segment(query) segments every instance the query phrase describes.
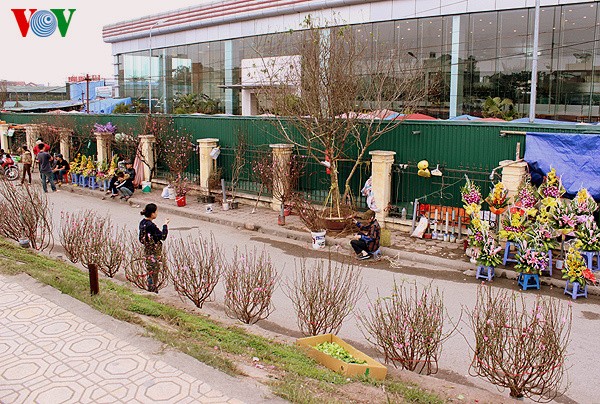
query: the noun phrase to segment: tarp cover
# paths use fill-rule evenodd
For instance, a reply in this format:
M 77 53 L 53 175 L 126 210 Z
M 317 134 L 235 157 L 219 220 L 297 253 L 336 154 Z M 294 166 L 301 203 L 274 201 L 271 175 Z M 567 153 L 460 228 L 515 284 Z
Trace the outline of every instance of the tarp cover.
M 567 192 L 567 196 L 574 197 L 581 187 L 586 187 L 595 200 L 600 200 L 600 134 L 548 133 L 527 133 L 526 144 L 525 160 L 530 166 L 533 181 L 537 182 L 554 167 L 558 175 L 562 176 L 562 182 Z

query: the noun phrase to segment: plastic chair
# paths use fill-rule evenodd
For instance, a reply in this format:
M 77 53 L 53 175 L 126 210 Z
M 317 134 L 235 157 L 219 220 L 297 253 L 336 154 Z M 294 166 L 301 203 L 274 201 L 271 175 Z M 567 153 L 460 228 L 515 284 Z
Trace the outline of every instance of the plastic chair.
M 509 262 L 518 262 L 515 258 L 516 251 L 515 252 L 511 252 L 511 247 L 514 246 L 515 250 L 518 248 L 518 244 L 514 242 L 510 241 L 507 241 L 506 243 L 504 255 L 503 260 L 503 265 L 506 265 L 508 261 Z

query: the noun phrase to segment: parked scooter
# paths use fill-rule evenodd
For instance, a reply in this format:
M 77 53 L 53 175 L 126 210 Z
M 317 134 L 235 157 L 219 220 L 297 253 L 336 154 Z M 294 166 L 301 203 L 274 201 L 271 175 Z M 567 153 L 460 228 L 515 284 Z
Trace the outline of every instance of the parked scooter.
M 20 172 L 18 167 L 14 160 L 11 156 L 7 154 L 4 159 L 1 165 L 0 173 L 4 175 L 7 180 L 12 181 L 17 180 L 20 176 Z

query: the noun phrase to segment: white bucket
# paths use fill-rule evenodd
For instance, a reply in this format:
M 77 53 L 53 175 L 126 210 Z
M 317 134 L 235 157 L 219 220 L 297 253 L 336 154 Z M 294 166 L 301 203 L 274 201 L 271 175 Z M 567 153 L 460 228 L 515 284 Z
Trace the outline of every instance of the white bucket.
M 142 192 L 145 193 L 150 193 L 151 191 L 151 182 L 149 181 L 143 181 L 141 184 L 142 188 Z
M 222 203 L 222 208 L 224 211 L 228 211 L 229 209 L 229 203 Z
M 317 232 L 311 232 L 312 240 L 312 248 L 316 250 L 325 248 L 325 238 L 326 232 L 327 231 L 324 230 Z
M 169 199 L 173 199 L 173 201 L 176 197 L 176 189 L 170 186 L 168 188 L 169 195 Z

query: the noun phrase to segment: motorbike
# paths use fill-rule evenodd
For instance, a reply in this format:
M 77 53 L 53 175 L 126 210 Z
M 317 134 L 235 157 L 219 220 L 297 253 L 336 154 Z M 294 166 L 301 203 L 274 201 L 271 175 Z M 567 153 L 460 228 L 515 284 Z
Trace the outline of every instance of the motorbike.
M 7 154 L 1 166 L 0 172 L 7 180 L 12 181 L 17 180 L 20 176 L 19 168 L 12 157 Z

